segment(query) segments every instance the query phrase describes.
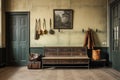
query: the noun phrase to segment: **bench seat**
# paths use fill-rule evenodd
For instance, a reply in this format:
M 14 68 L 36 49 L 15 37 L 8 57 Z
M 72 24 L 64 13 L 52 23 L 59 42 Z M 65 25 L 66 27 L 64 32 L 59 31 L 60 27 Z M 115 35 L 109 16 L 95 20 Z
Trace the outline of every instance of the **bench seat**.
M 43 57 L 42 60 L 49 59 L 90 59 L 87 57 Z
M 43 54 L 45 54 L 43 58 L 42 56 L 42 68 L 47 67 L 52 67 L 50 66 L 58 67 L 62 66 L 63 67 L 67 66 L 68 67 L 72 67 L 70 66 L 75 67 L 88 67 L 89 69 L 89 62 L 90 60 L 87 54 L 87 50 L 85 48 L 81 47 L 45 47 L 44 51 L 45 53 Z

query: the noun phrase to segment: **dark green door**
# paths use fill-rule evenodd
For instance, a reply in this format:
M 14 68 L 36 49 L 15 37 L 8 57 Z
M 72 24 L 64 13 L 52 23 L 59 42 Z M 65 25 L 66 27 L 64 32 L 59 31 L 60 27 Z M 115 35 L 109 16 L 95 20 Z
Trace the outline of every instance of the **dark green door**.
M 110 50 L 111 54 L 112 62 L 112 67 L 120 71 L 120 1 L 117 1 L 112 4 L 111 5 L 111 29 L 110 27 L 111 32 L 110 35 L 111 33 L 110 40 L 110 46 L 111 50 L 110 48 L 111 52 Z
M 7 50 L 7 61 L 8 65 L 26 65 L 28 59 L 29 49 L 29 13 L 6 13 L 6 29 L 7 33 L 6 31 L 7 38 L 6 36 L 7 46 L 6 44 Z

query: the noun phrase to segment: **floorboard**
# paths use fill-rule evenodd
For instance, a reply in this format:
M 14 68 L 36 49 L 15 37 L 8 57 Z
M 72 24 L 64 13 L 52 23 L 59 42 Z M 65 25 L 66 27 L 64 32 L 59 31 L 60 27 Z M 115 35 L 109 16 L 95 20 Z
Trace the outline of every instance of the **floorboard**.
M 96 68 L 91 69 L 81 68 L 55 68 L 57 69 L 53 68 L 37 69 L 27 69 L 27 67 L 7 67 L 3 68 L 0 68 L 0 80 L 120 80 L 120 72 L 117 71 L 111 68 L 98 68 L 94 69 Z

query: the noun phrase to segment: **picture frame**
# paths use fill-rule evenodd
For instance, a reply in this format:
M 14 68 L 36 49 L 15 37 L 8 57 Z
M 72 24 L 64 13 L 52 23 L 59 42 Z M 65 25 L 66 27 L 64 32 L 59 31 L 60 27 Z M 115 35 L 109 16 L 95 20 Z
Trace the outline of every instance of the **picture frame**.
M 54 25 L 54 29 L 73 29 L 73 10 L 71 9 L 54 9 L 53 12 Z

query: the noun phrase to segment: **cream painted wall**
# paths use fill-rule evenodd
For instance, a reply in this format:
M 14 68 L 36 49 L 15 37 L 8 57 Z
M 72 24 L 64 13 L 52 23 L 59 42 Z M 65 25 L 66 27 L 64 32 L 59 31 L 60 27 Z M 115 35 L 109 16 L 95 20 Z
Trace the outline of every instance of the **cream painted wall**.
M 82 29 L 88 30 L 86 29 L 90 28 L 94 30 L 94 31 L 97 29 L 101 31 L 102 32 L 95 32 L 95 36 L 96 46 L 103 47 L 105 47 L 109 44 L 105 44 L 107 43 L 107 0 L 7 0 L 6 3 L 6 11 L 18 12 L 21 11 L 29 11 L 30 13 L 30 47 L 35 47 L 52 46 L 83 46 L 84 41 L 85 37 L 85 33 L 80 32 L 82 31 Z M 58 32 L 58 30 L 55 30 L 55 34 L 53 35 L 48 34 L 46 35 L 40 36 L 40 38 L 39 40 L 35 40 L 35 19 L 39 19 L 39 17 L 42 21 L 43 24 L 43 18 L 45 18 L 47 22 L 47 30 L 49 30 L 50 29 L 49 24 L 49 20 L 51 17 L 53 21 L 53 9 L 73 9 L 74 11 L 73 28 L 74 29 L 68 30 L 61 30 L 61 32 Z

